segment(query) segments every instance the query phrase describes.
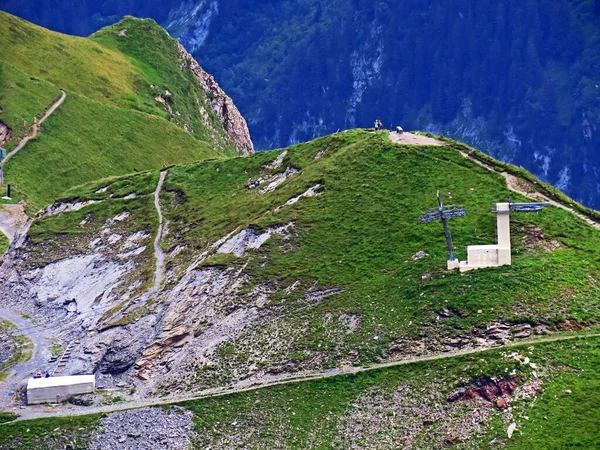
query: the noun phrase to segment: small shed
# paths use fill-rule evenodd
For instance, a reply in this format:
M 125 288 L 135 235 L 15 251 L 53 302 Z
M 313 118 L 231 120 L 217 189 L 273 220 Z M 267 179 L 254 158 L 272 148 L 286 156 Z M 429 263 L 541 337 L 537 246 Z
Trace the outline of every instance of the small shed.
M 403 134 L 404 132 L 403 128 L 401 126 L 397 126 L 396 129 L 397 133 L 399 134 Z
M 79 375 L 75 376 L 65 376 L 42 378 L 29 378 L 27 386 L 27 404 L 54 403 L 63 402 L 75 395 L 84 394 L 94 392 L 96 384 L 94 375 Z

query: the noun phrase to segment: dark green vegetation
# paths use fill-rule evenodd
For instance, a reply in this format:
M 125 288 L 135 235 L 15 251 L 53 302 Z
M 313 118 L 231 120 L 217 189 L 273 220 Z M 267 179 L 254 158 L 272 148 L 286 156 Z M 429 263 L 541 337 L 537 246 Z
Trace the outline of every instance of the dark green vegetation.
M 206 95 L 187 67 L 179 68 L 181 62 L 177 43 L 151 20 L 124 19 L 120 24 L 102 30 L 90 39 L 84 39 L 51 32 L 4 13 L 0 13 L 0 46 L 4 49 L 0 62 L 0 92 L 1 120 L 13 130 L 13 138 L 5 145 L 9 150 L 15 147 L 20 137 L 30 132 L 34 117 L 39 117 L 60 95 L 59 88 L 67 91 L 67 100 L 42 126 L 42 132 L 8 163 L 6 182 L 13 184 L 34 210 L 51 202 L 68 188 L 103 177 L 159 168 L 166 164 L 191 162 L 238 152 L 216 116 L 207 104 Z M 126 36 L 119 36 L 119 31 L 127 29 Z
M 489 448 L 491 442 L 495 448 L 535 449 L 596 448 L 600 445 L 600 386 L 599 381 L 600 339 L 596 337 L 494 350 L 472 355 L 412 364 L 319 380 L 282 385 L 219 397 L 182 403 L 195 413 L 195 448 L 289 448 L 298 449 L 321 448 L 440 448 L 450 439 L 455 448 Z M 71 442 L 71 448 L 85 448 L 86 439 L 98 425 L 98 414 L 71 418 L 48 418 L 3 425 L 0 434 L 0 449 L 54 449 Z M 499 412 L 491 402 L 483 399 L 448 402 L 449 395 L 461 388 L 469 388 L 485 377 L 505 377 L 510 373 L 515 377 L 517 386 L 510 398 L 511 411 Z M 506 429 L 512 421 L 518 426 L 511 439 L 507 438 Z M 535 367 L 524 363 L 526 357 Z
M 85 449 L 91 433 L 99 424 L 100 415 L 89 415 L 87 416 L 63 417 L 55 417 L 29 421 L 25 421 L 2 425 L 0 433 L 0 448 L 8 450 L 35 449 L 45 449 L 49 450 L 70 448 L 71 449 Z
M 522 165 L 589 206 L 600 206 L 598 185 L 600 136 L 594 124 L 600 110 L 598 91 L 599 31 L 600 3 L 596 0 L 557 0 L 550 3 L 516 0 L 503 2 L 467 0 L 374 1 L 369 0 L 297 1 L 232 0 L 224 2 L 185 2 L 181 0 L 142 2 L 134 0 L 84 0 L 76 5 L 64 0 L 4 1 L 4 8 L 51 28 L 86 35 L 126 14 L 155 18 L 185 45 L 232 96 L 248 120 L 258 148 L 284 146 L 348 127 L 369 125 L 378 117 L 388 126 L 400 124 L 415 129 L 432 128 L 481 148 L 497 157 Z
M 232 95 L 250 124 L 258 148 L 289 144 L 352 126 L 368 126 L 378 117 L 388 126 L 402 125 L 411 129 L 431 128 L 467 142 L 499 158 L 523 166 L 593 208 L 600 206 L 597 171 L 600 163 L 596 150 L 600 143 L 600 137 L 592 124 L 600 109 L 598 78 L 600 9 L 596 0 L 561 0 L 546 4 L 516 0 L 506 2 L 453 0 L 449 1 L 374 2 L 367 0 L 319 2 L 314 0 L 300 3 L 289 0 L 274 2 L 253 1 L 232 1 L 219 6 L 219 20 L 214 20 L 207 41 L 193 53 Z M 193 47 L 192 34 L 182 34 L 182 43 Z

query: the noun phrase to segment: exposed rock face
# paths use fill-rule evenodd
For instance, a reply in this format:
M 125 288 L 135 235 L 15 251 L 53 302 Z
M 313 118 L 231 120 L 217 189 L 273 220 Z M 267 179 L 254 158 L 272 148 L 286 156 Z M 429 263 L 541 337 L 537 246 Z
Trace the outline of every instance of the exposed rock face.
M 10 140 L 11 136 L 11 129 L 5 124 L 1 121 L 0 122 L 0 146 L 3 146 Z M 1 108 L 0 111 L 1 113 Z
M 179 45 L 180 54 L 182 59 L 181 70 L 185 70 L 186 65 L 197 79 L 206 95 L 207 100 L 212 110 L 219 118 L 223 124 L 227 132 L 234 142 L 239 150 L 245 155 L 254 153 L 254 149 L 246 122 L 234 104 L 230 97 L 228 97 L 215 80 L 213 76 L 205 72 L 183 46 Z

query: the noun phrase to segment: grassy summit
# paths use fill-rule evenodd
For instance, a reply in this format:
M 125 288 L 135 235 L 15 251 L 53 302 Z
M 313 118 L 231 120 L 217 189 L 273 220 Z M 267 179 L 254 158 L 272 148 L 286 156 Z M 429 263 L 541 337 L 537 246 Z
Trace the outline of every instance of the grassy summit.
M 0 11 L 0 46 L 3 50 L 0 59 L 0 120 L 12 129 L 12 138 L 6 145 L 7 151 L 13 149 L 24 135 L 30 132 L 35 117 L 39 117 L 60 95 L 60 88 L 67 92 L 67 100 L 42 126 L 41 134 L 6 165 L 7 182 L 17 186 L 19 195 L 25 197 L 34 209 L 51 202 L 67 188 L 103 177 L 159 168 L 164 164 L 185 163 L 237 153 L 237 149 L 217 117 L 208 106 L 208 100 L 193 75 L 181 64 L 177 43 L 153 21 L 128 18 L 85 39 L 52 32 Z
M 462 274 L 445 270 L 447 253 L 440 223 L 418 225 L 419 215 L 435 203 L 435 191 L 440 188 L 445 202 L 465 205 L 468 216 L 450 222 L 458 258 L 466 259 L 466 245 L 494 243 L 497 223 L 491 209 L 493 202 L 527 199 L 510 191 L 503 176 L 460 155 L 459 150 L 470 150 L 452 141 L 441 147 L 393 144 L 386 135 L 352 130 L 280 150 L 169 168 L 160 200 L 169 231 L 160 242 L 168 263 L 165 285 L 148 303 L 106 304 L 96 329 L 141 334 L 145 342 L 161 342 L 153 363 L 165 370 L 149 373 L 149 381 L 138 381 L 133 367 L 127 374 L 150 396 L 186 395 L 247 380 L 258 382 L 276 374 L 300 376 L 333 368 L 352 367 L 519 341 L 525 331 L 530 339 L 546 339 L 554 333 L 593 334 L 600 317 L 599 293 L 600 232 L 569 212 L 553 206 L 538 214 L 514 214 L 511 218 L 513 265 Z M 598 441 L 598 337 L 587 337 L 570 341 L 529 344 L 458 357 L 196 401 L 183 405 L 195 412 L 196 448 L 244 446 L 262 448 L 369 448 L 372 442 L 381 442 L 381 448 L 434 448 L 454 442 L 461 448 L 481 448 L 493 441 L 511 448 L 559 448 L 569 441 L 590 449 Z M 151 195 L 158 181 L 158 171 L 97 182 L 70 190 L 65 202 L 97 200 L 81 210 L 34 220 L 20 271 L 36 270 L 53 262 L 95 252 L 88 244 L 117 216 L 128 210 L 130 217 L 113 231 L 125 238 L 145 230 L 153 239 L 157 223 Z M 5 427 L 14 445 L 44 446 L 49 440 L 87 441 L 94 429 L 102 429 L 102 416 L 92 416 L 81 427 L 71 419 L 51 419 Z M 497 406 L 497 398 L 470 398 L 450 403 L 447 398 L 459 389 L 475 389 L 504 378 L 517 386 L 507 397 L 512 409 Z M 146 246 L 122 288 L 137 282 L 136 298 L 152 284 L 154 258 L 152 246 Z M 236 253 L 216 253 L 213 243 L 245 230 L 247 236 L 273 233 L 261 246 Z M 220 336 L 219 330 L 241 315 L 248 320 Z M 116 260 L 119 243 L 101 247 L 106 258 Z M 265 180 L 257 190 L 243 188 L 249 177 Z M 140 331 L 145 316 L 156 315 L 156 326 Z M 536 181 L 527 173 L 509 167 L 524 183 Z M 122 390 L 118 397 L 127 402 L 137 394 Z M 509 441 L 506 429 L 514 421 L 518 429 Z M 493 337 L 497 326 L 507 330 L 504 338 Z M 220 295 L 219 279 L 233 290 Z M 28 436 L 23 430 L 35 425 L 36 432 Z M 178 310 L 180 300 L 189 296 L 189 301 Z M 548 434 L 556 445 L 545 445 Z M 420 250 L 429 256 L 413 258 Z M 176 327 L 176 340 L 168 334 Z
M 465 205 L 468 216 L 450 221 L 458 258 L 466 259 L 466 245 L 495 243 L 497 222 L 491 208 L 495 201 L 528 201 L 508 189 L 503 177 L 476 164 L 451 147 L 402 146 L 391 143 L 385 134 L 373 135 L 356 129 L 289 148 L 277 168 L 267 167 L 283 150 L 170 168 L 162 194 L 163 212 L 170 225 L 162 247 L 168 255 L 169 290 L 213 243 L 233 232 L 246 229 L 258 234 L 289 224 L 289 236 L 274 233 L 258 250 L 247 249 L 242 256 L 215 253 L 199 267 L 243 271 L 239 296 L 267 288 L 269 300 L 260 307 L 266 318 L 245 328 L 235 340 L 223 343 L 214 356 L 218 374 L 224 381 L 236 378 L 237 369 L 253 365 L 314 362 L 319 368 L 339 365 L 350 351 L 357 351 L 359 362 L 378 361 L 394 355 L 447 349 L 453 339 L 485 337 L 485 328 L 493 323 L 540 325 L 545 331 L 568 323 L 590 325 L 600 318 L 598 275 L 600 256 L 600 233 L 569 212 L 552 206 L 537 214 L 512 214 L 513 265 L 461 274 L 444 270 L 447 254 L 441 224 L 418 225 L 419 214 L 435 204 L 435 191 L 441 189 L 445 202 Z M 119 197 L 106 199 L 109 192 L 97 193 L 102 184 L 71 191 L 70 200 L 105 199 L 102 203 L 75 212 L 35 221 L 30 231 L 32 242 L 42 244 L 44 262 L 69 257 L 70 242 L 91 238 L 106 219 L 103 209 L 123 206 Z M 243 189 L 248 177 L 273 179 L 286 173 L 292 175 L 271 191 L 261 192 L 268 182 L 255 190 Z M 151 193 L 157 173 L 131 178 L 143 193 Z M 191 372 L 197 372 L 197 383 L 215 383 L 215 374 L 189 362 Z M 58 238 L 57 253 L 48 252 L 43 243 Z M 318 195 L 285 204 L 312 188 Z M 146 216 L 154 217 L 153 204 L 146 202 Z M 311 296 L 311 292 L 331 292 L 324 297 Z M 430 256 L 412 259 L 419 250 Z M 85 217 L 88 223 L 83 231 L 79 224 Z M 201 327 L 188 332 L 201 333 Z

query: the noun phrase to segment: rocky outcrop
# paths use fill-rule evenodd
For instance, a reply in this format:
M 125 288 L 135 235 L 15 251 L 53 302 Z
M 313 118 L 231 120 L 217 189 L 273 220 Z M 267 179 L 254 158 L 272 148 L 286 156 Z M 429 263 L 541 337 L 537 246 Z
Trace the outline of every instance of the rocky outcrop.
M 1 121 L 0 122 L 0 146 L 3 146 L 10 140 L 11 136 L 11 132 L 12 130 L 5 124 Z
M 254 153 L 254 149 L 246 121 L 242 116 L 234 104 L 230 97 L 228 97 L 215 80 L 213 76 L 205 72 L 188 52 L 179 43 L 179 49 L 182 62 L 180 65 L 181 70 L 189 69 L 197 79 L 205 94 L 211 109 L 219 118 L 223 124 L 227 132 L 241 153 L 247 155 Z

